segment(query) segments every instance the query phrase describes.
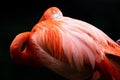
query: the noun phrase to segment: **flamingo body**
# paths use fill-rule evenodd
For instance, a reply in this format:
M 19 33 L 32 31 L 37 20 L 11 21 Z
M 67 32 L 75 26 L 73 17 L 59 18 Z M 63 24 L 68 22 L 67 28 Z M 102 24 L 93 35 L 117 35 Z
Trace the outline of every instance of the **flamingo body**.
M 105 80 L 120 80 L 120 66 L 119 68 L 120 63 L 119 63 L 114 60 L 115 58 L 108 57 L 107 55 L 109 55 L 113 57 L 117 57 L 118 60 L 120 60 L 120 46 L 104 33 L 104 32 L 90 24 L 86 22 L 68 17 L 63 16 L 62 12 L 56 7 L 52 7 L 48 9 L 47 9 L 39 21 L 33 28 L 30 32 L 26 32 L 18 34 L 15 38 L 11 44 L 10 49 L 11 56 L 13 60 L 19 63 L 32 65 L 43 66 L 44 66 L 52 70 L 62 76 L 68 79 L 73 80 L 84 80 L 88 78 L 92 75 L 93 75 L 92 79 L 95 80 L 99 79 L 103 76 Z M 26 47 L 22 52 L 21 48 L 24 43 L 26 43 Z

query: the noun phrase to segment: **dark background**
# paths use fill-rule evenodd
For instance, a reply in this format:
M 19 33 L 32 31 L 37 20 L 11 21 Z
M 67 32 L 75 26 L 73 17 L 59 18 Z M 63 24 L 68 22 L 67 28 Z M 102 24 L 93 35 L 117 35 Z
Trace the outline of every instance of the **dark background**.
M 37 1 L 33 0 L 23 1 L 16 0 L 16 1 L 9 0 L 9 1 L 4 0 L 3 2 L 0 2 L 0 80 L 9 80 L 7 79 L 14 80 L 46 80 L 44 79 L 51 80 L 63 80 L 65 79 L 56 74 L 48 69 L 44 68 L 36 67 L 25 66 L 13 63 L 10 57 L 9 48 L 12 41 L 16 35 L 22 32 L 26 31 L 30 31 L 34 25 L 38 22 L 44 11 L 48 8 L 52 6 L 56 6 L 56 7 L 60 8 L 63 13 L 64 16 L 67 16 L 85 21 L 97 27 L 103 31 L 110 37 L 114 40 L 116 41 L 119 37 L 120 39 L 120 33 L 119 29 L 120 25 L 120 10 L 119 6 L 120 4 L 119 0 L 75 0 L 71 1 L 61 0 L 41 0 Z

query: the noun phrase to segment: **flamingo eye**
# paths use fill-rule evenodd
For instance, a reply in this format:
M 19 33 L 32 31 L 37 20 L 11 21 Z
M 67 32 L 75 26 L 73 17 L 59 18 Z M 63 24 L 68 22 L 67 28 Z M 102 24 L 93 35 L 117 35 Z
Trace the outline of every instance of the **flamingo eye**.
M 53 13 L 53 16 L 55 19 L 60 17 L 60 14 L 56 13 Z
M 60 18 L 62 15 L 60 13 L 54 12 L 53 13 L 53 18 L 56 19 Z

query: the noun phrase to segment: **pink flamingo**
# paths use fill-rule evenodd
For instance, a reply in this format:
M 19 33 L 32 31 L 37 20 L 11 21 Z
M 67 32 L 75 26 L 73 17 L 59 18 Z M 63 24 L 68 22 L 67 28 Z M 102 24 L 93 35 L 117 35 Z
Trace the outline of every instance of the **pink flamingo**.
M 16 62 L 20 64 L 31 65 L 35 66 L 35 65 L 39 66 L 43 66 L 48 68 L 67 79 L 74 80 L 84 80 L 88 78 L 92 75 L 92 80 L 97 80 L 103 77 L 103 79 L 108 80 L 120 80 L 120 61 L 119 63 L 120 57 L 120 46 L 109 37 L 103 32 L 97 28 L 90 24 L 83 21 L 63 16 L 62 12 L 56 7 L 52 7 L 48 9 L 47 9 L 39 21 L 33 28 L 30 32 L 25 32 L 18 34 L 12 42 L 10 48 L 11 58 Z M 26 44 L 25 49 L 23 50 L 21 49 L 24 43 Z

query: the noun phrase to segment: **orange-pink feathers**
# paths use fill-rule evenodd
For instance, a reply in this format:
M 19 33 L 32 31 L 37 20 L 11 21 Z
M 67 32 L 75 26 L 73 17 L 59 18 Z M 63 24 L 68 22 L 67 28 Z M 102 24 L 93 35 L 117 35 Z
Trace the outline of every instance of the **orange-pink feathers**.
M 49 68 L 59 74 L 69 79 L 79 80 L 80 79 L 85 79 L 91 75 L 91 72 L 93 75 L 97 73 L 96 72 L 101 75 L 99 75 L 93 76 L 94 80 L 102 76 L 106 79 L 119 80 L 120 78 L 120 73 L 119 68 L 120 63 L 115 62 L 115 60 L 107 56 L 107 55 L 111 55 L 116 57 L 120 60 L 120 46 L 116 43 L 103 32 L 97 28 L 90 24 L 83 21 L 63 16 L 62 12 L 57 8 L 56 7 L 52 7 L 47 10 L 46 10 L 44 14 L 41 18 L 39 22 L 35 25 L 31 31 L 31 32 L 22 33 L 17 36 L 16 37 L 13 41 L 10 47 L 11 56 L 13 59 L 22 63 L 22 62 L 26 64 L 38 64 L 38 65 L 42 63 L 42 65 Z M 26 45 L 25 50 L 21 51 L 20 51 L 22 46 L 26 41 Z

